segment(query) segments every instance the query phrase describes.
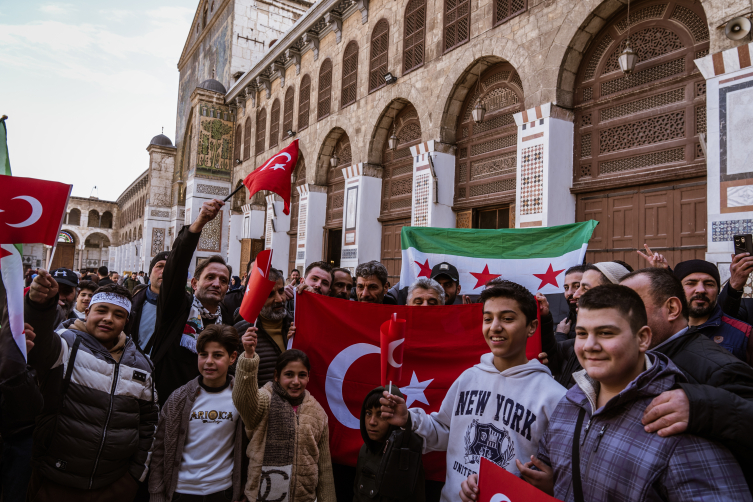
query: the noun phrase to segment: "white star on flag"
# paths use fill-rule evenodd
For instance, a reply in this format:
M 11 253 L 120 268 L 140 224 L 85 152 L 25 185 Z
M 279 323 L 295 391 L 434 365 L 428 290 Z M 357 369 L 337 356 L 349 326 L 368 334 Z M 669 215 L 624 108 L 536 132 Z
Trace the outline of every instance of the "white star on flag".
M 412 375 L 411 380 L 408 386 L 400 388 L 401 393 L 407 397 L 406 402 L 406 406 L 409 407 L 416 401 L 429 405 L 429 403 L 424 393 L 426 389 L 434 379 L 430 379 L 420 383 L 414 370 Z

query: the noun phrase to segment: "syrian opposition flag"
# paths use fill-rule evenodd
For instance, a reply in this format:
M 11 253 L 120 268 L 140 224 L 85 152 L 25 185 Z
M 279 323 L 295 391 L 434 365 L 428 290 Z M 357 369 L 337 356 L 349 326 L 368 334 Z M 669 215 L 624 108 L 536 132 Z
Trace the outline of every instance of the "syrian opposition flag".
M 311 365 L 310 379 L 307 389 L 327 412 L 329 419 L 331 456 L 334 463 L 355 466 L 363 440 L 360 434 L 360 411 L 364 399 L 369 392 L 380 385 L 381 363 L 380 333 L 382 325 L 397 316 L 404 326 L 404 342 L 393 347 L 392 357 L 401 367 L 401 376 L 392 382 L 406 397 L 408 407 L 420 407 L 429 412 L 438 411 L 449 388 L 462 372 L 478 363 L 482 354 L 490 352 L 482 333 L 482 308 L 481 304 L 421 307 L 385 305 L 346 301 L 305 292 L 297 296 L 296 315 L 296 333 L 291 348 L 303 350 L 309 357 Z M 423 457 L 427 478 L 441 481 L 445 480 L 445 453 L 433 452 Z M 396 327 L 394 335 L 399 337 L 402 327 Z M 402 359 L 398 353 L 397 347 L 403 347 Z
M 273 192 L 283 198 L 284 202 L 283 214 L 288 215 L 290 211 L 291 179 L 293 172 L 297 163 L 299 151 L 298 140 L 296 139 L 272 157 L 260 167 L 253 171 L 245 178 L 243 182 L 252 197 L 257 191 L 266 190 Z
M 480 460 L 478 502 L 559 502 L 558 500 L 524 481 L 493 462 L 482 456 Z
M 587 244 L 598 221 L 590 220 L 586 222 L 550 227 L 537 228 L 486 230 L 482 229 L 456 229 L 404 226 L 401 233 L 402 263 L 400 282 L 404 287 L 410 285 L 419 277 L 430 277 L 432 267 L 442 262 L 448 262 L 458 269 L 462 294 L 472 295 L 481 293 L 488 281 L 499 277 L 521 284 L 534 294 L 538 292 L 546 294 L 563 292 L 563 274 L 568 268 L 582 263 L 587 249 Z

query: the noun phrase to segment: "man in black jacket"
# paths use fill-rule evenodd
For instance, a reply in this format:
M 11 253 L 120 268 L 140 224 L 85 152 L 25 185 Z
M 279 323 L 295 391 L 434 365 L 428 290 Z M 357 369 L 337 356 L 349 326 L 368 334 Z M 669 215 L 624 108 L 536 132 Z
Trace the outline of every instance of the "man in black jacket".
M 178 234 L 166 262 L 157 307 L 157 318 L 153 338 L 152 359 L 155 365 L 155 376 L 160 404 L 164 403 L 173 391 L 198 376 L 198 356 L 196 350 L 196 338 L 207 324 L 232 324 L 232 313 L 227 311 L 221 302 L 229 287 L 230 271 L 220 255 L 211 256 L 196 267 L 191 283 L 194 294 L 186 292 L 185 287 L 187 275 L 204 226 L 219 214 L 224 202 L 216 199 L 204 203 L 195 221 L 188 227 L 183 227 Z
M 663 436 L 686 433 L 717 441 L 726 446 L 735 455 L 745 475 L 749 488 L 753 489 L 753 436 L 750 432 L 750 426 L 753 422 L 753 369 L 701 333 L 688 328 L 688 306 L 682 284 L 671 272 L 663 269 L 650 268 L 636 271 L 623 278 L 622 284 L 635 290 L 644 301 L 652 334 L 651 350 L 665 354 L 680 368 L 689 382 L 679 384 L 679 389 L 667 391 L 655 398 L 645 412 L 643 421 L 646 431 Z
M 732 262 L 730 266 L 730 277 L 729 281 L 725 286 L 719 296 L 718 302 L 722 307 L 723 312 L 727 315 L 753 325 L 753 300 L 749 298 L 743 298 L 744 289 L 745 285 L 753 271 L 753 257 L 746 253 L 737 254 L 732 256 Z
M 257 332 L 257 341 L 256 352 L 260 357 L 258 372 L 258 384 L 260 388 L 273 379 L 275 367 L 279 356 L 286 350 L 288 338 L 293 335 L 294 328 L 290 328 L 292 319 L 285 307 L 285 285 L 282 271 L 270 267 L 269 279 L 276 282 L 265 303 L 258 317 L 255 328 L 246 319 L 236 323 L 234 327 L 240 335 L 244 334 L 249 327 Z
M 149 270 L 149 282 L 147 287 L 140 290 L 133 295 L 133 304 L 128 326 L 126 331 L 147 355 L 151 353 L 153 342 L 152 336 L 155 329 L 157 314 L 157 302 L 163 279 L 163 273 L 169 252 L 163 251 L 154 256 L 150 263 Z

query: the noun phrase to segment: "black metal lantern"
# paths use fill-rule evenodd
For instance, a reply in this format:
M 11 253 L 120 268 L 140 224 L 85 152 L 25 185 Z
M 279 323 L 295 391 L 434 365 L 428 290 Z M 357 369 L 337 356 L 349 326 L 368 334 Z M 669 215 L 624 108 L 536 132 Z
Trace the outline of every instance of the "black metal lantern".
M 472 111 L 472 115 L 473 119 L 476 124 L 480 124 L 483 122 L 486 111 L 486 108 L 479 98 L 477 101 Z
M 339 160 L 341 160 L 337 157 L 336 153 L 333 153 L 332 157 L 330 159 L 330 163 L 331 167 L 335 167 L 339 164 Z
M 398 138 L 395 133 L 395 129 L 393 125 L 393 130 L 392 134 L 388 139 L 388 145 L 389 149 L 394 150 L 396 149 L 398 142 Z

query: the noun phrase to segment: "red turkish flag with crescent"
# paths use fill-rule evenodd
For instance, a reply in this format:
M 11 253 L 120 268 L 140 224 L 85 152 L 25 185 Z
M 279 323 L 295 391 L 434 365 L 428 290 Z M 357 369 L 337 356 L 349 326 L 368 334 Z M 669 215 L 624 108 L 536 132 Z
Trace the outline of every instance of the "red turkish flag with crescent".
M 291 177 L 297 163 L 299 152 L 298 140 L 296 139 L 269 159 L 261 166 L 252 172 L 245 178 L 243 182 L 252 197 L 257 191 L 266 190 L 273 192 L 283 198 L 284 202 L 284 214 L 288 215 L 290 211 L 291 181 Z
M 540 490 L 486 458 L 480 458 L 478 502 L 485 502 L 561 502 Z
M 264 250 L 257 255 L 252 267 L 244 296 L 239 311 L 240 315 L 249 323 L 255 323 L 258 316 L 275 284 L 275 281 L 268 280 L 268 274 L 272 259 L 272 250 Z
M 38 179 L 0 175 L 0 185 L 4 194 L 0 199 L 0 244 L 40 243 L 52 246 L 56 243 L 66 209 L 72 186 L 61 183 Z
M 295 323 L 297 328 L 292 347 L 303 351 L 308 355 L 311 365 L 310 379 L 307 388 L 329 415 L 331 456 L 334 463 L 355 466 L 363 440 L 360 434 L 360 411 L 364 399 L 369 392 L 380 385 L 381 365 L 380 332 L 382 324 L 392 319 L 394 314 L 404 322 L 406 337 L 403 343 L 402 376 L 394 383 L 406 397 L 408 407 L 420 407 L 429 412 L 438 411 L 449 388 L 462 372 L 480 362 L 481 355 L 490 351 L 482 334 L 482 308 L 481 304 L 419 307 L 373 304 L 348 301 L 305 292 L 297 297 Z M 424 464 L 428 479 L 445 481 L 445 453 L 435 452 L 424 456 Z
M 401 380 L 403 362 L 404 344 L 406 336 L 405 331 L 406 323 L 404 319 L 397 319 L 397 315 L 393 313 L 393 317 L 381 325 L 380 330 L 381 370 L 381 386 L 386 387 L 391 383 L 394 385 Z

